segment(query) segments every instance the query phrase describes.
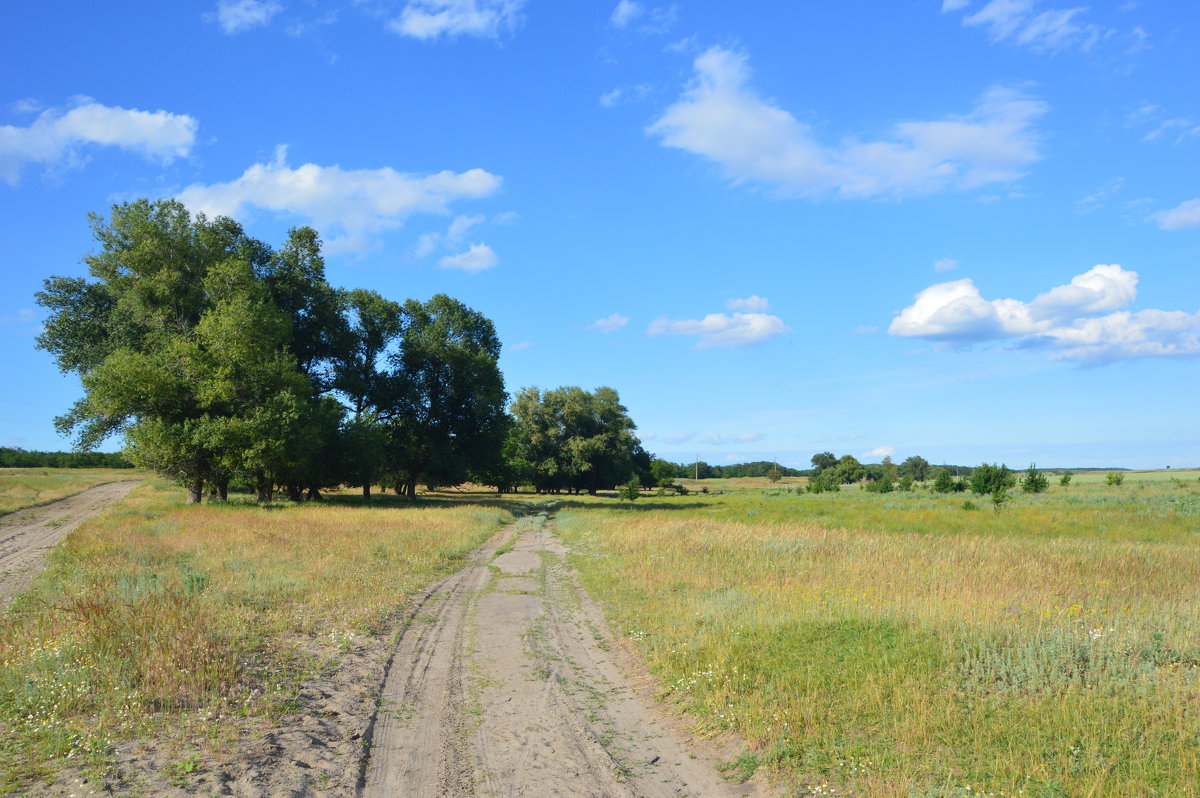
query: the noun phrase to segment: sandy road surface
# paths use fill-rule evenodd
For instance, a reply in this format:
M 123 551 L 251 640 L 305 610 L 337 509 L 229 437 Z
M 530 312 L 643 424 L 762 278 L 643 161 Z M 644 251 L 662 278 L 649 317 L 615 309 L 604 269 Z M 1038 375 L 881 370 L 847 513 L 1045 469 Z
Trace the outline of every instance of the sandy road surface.
M 97 485 L 75 495 L 43 505 L 14 512 L 0 517 L 0 611 L 6 608 L 17 594 L 26 589 L 36 575 L 45 567 L 49 551 L 64 537 L 83 522 L 128 493 L 138 480 L 128 480 Z
M 742 796 L 763 794 L 755 784 L 731 785 L 720 778 L 710 761 L 687 748 L 673 733 L 670 722 L 641 700 L 610 652 L 599 613 L 576 582 L 549 518 L 544 514 L 524 518 L 477 554 L 474 564 L 443 581 L 411 619 L 389 666 L 378 710 L 367 733 L 370 749 L 362 795 L 377 798 L 396 796 L 593 796 L 604 798 L 647 796 Z

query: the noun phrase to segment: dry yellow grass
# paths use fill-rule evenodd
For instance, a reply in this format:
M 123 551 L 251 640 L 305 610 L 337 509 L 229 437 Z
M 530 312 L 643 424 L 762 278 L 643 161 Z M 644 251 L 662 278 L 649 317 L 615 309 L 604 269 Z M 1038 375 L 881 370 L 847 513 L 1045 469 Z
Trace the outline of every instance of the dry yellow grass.
M 321 665 L 306 654 L 306 639 L 349 646 L 358 636 L 383 634 L 409 594 L 441 574 L 460 567 L 466 552 L 487 539 L 510 514 L 484 507 L 364 507 L 334 502 L 261 508 L 246 503 L 184 507 L 179 491 L 156 482 L 138 486 L 127 500 L 70 535 L 54 553 L 50 567 L 0 621 L 0 792 L 16 789 L 65 760 L 81 758 L 101 766 L 113 741 L 167 727 L 180 712 L 201 720 L 194 730 L 198 735 L 221 733 L 202 720 L 208 716 L 268 714 L 283 710 L 303 679 Z

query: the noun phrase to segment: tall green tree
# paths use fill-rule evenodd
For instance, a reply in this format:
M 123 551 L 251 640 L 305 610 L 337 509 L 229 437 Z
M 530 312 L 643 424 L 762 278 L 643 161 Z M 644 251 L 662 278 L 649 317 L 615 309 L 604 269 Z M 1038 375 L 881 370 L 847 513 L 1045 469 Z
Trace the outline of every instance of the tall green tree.
M 389 428 L 385 454 L 398 492 L 415 499 L 417 484 L 440 485 L 457 484 L 469 478 L 473 464 L 492 460 L 503 444 L 506 428 L 504 410 L 506 395 L 498 361 L 501 346 L 492 323 L 484 315 L 441 293 L 424 303 L 409 299 L 404 305 L 398 351 L 388 357 L 393 368 L 390 377 L 392 395 L 379 412 Z

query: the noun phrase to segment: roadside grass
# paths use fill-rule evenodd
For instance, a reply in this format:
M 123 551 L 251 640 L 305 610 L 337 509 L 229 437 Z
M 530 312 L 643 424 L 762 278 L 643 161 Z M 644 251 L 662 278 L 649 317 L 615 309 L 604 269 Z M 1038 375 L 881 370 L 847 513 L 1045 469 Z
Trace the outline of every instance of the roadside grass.
M 146 477 L 146 473 L 132 469 L 48 468 L 0 468 L 0 515 L 73 495 L 98 484 Z
M 241 718 L 270 718 L 290 708 L 301 682 L 330 664 L 312 652 L 348 650 L 364 638 L 386 633 L 407 596 L 437 577 L 460 567 L 467 551 L 485 541 L 511 515 L 501 507 L 404 505 L 385 501 L 366 506 L 349 499 L 261 508 L 245 501 L 186 507 L 179 490 L 156 480 L 137 486 L 127 499 L 72 533 L 52 554 L 50 566 L 0 619 L 0 793 L 18 792 L 69 762 L 95 773 L 103 772 L 116 740 L 170 734 L 217 741 L 235 738 Z
M 1018 495 L 1001 513 L 962 511 L 962 498 L 925 493 L 796 495 L 772 488 L 657 500 L 653 510 L 576 500 L 557 521 L 587 588 L 604 604 L 614 628 L 638 646 L 667 696 L 695 716 L 702 731 L 735 730 L 751 742 L 751 750 L 730 767 L 742 777 L 762 766 L 804 794 L 884 796 L 1137 796 L 1194 794 L 1200 781 L 1200 530 L 1194 473 L 1181 485 L 1156 475 L 1129 475 L 1123 487 L 1084 484 L 1035 496 Z

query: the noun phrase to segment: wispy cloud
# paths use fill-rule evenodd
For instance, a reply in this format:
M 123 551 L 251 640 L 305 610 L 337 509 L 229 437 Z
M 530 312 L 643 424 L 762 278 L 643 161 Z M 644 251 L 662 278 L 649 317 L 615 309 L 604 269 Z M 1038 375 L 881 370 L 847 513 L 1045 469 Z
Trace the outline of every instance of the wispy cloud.
M 1056 8 L 1037 11 L 1037 0 L 989 0 L 979 10 L 963 15 L 963 25 L 984 28 L 993 42 L 1028 47 L 1039 52 L 1050 52 L 1068 49 L 1089 50 L 1102 38 L 1110 33 L 1107 29 L 1083 20 L 1088 7 Z M 942 12 L 961 11 L 972 4 L 968 0 L 949 0 L 942 5 Z
M 1123 188 L 1125 181 L 1124 177 L 1116 177 L 1105 181 L 1099 187 L 1076 202 L 1075 207 L 1078 213 L 1089 213 L 1098 210 L 1108 204 Z
M 1045 103 L 1013 88 L 995 87 L 988 90 L 970 112 L 933 121 L 902 122 L 893 126 L 889 137 L 873 141 L 844 140 L 835 146 L 818 143 L 811 129 L 788 112 L 763 99 L 749 86 L 750 71 L 745 54 L 714 46 L 694 60 L 695 76 L 679 98 L 647 130 L 666 146 L 696 154 L 719 164 L 732 180 L 761 182 L 789 195 L 853 198 L 923 194 L 946 190 L 962 190 L 1017 180 L 1040 156 L 1040 137 L 1032 124 L 1049 109 Z
M 49 168 L 75 168 L 83 165 L 91 148 L 114 147 L 133 152 L 145 158 L 166 163 L 189 155 L 194 144 L 198 123 L 192 116 L 161 111 L 147 111 L 102 105 L 87 97 L 77 97 L 69 110 L 49 109 L 42 112 L 33 123 L 24 127 L 9 125 L 0 126 L 0 177 L 13 186 L 17 185 L 26 166 L 34 164 Z
M 870 457 L 889 457 L 895 454 L 895 447 L 888 445 L 882 445 L 863 453 L 861 456 L 865 458 Z
M 933 265 L 934 270 L 940 273 L 948 272 L 957 269 L 959 265 L 959 261 L 953 258 L 946 257 L 936 260 Z
M 763 439 L 764 435 L 761 433 L 748 433 L 737 435 L 710 434 L 705 437 L 705 442 L 715 445 L 726 445 L 753 442 Z
M 744 298 L 731 298 L 725 302 L 725 307 L 729 310 L 749 312 L 764 312 L 769 310 L 769 303 L 767 299 L 754 295 Z
M 614 313 L 606 317 L 600 318 L 590 325 L 588 325 L 588 329 L 594 329 L 606 334 L 614 332 L 626 326 L 631 319 L 619 313 Z
M 272 0 L 218 0 L 215 18 L 222 31 L 228 35 L 244 32 L 259 27 L 267 25 L 283 8 L 281 4 Z
M 1095 365 L 1131 358 L 1192 356 L 1200 355 L 1200 312 L 1145 310 L 1136 313 L 1123 310 L 1136 299 L 1138 274 L 1115 265 L 1099 265 L 1073 278 L 1068 285 L 1058 286 L 1028 302 L 1012 299 L 985 300 L 971 279 L 936 284 L 918 293 L 915 302 L 893 319 L 889 331 L 892 335 L 955 343 L 1009 340 L 1024 348 L 1047 348 L 1055 352 L 1055 357 Z
M 1161 229 L 1171 231 L 1200 228 L 1200 199 L 1193 199 L 1184 202 L 1173 208 L 1158 213 L 1153 216 Z
M 636 28 L 640 33 L 664 33 L 674 26 L 678 18 L 678 7 L 674 4 L 661 7 L 650 7 L 635 0 L 620 0 L 610 16 L 609 23 L 613 28 L 624 29 Z
M 461 36 L 484 38 L 498 38 L 502 32 L 516 28 L 525 0 L 409 0 L 399 16 L 389 23 L 389 28 L 398 34 L 424 40 L 435 40 L 441 37 L 454 38 Z
M 501 178 L 482 169 L 473 169 L 459 173 L 445 171 L 427 175 L 410 175 L 390 168 L 345 170 L 338 166 L 321 166 L 310 163 L 294 168 L 288 166 L 286 147 L 280 146 L 271 162 L 251 165 L 240 177 L 225 183 L 195 184 L 184 189 L 177 197 L 192 209 L 212 215 L 239 216 L 251 207 L 298 216 L 315 223 L 322 231 L 333 230 L 342 235 L 329 241 L 331 251 L 357 251 L 368 246 L 368 235 L 401 226 L 408 217 L 417 213 L 446 214 L 455 201 L 484 198 L 492 194 L 500 187 Z

